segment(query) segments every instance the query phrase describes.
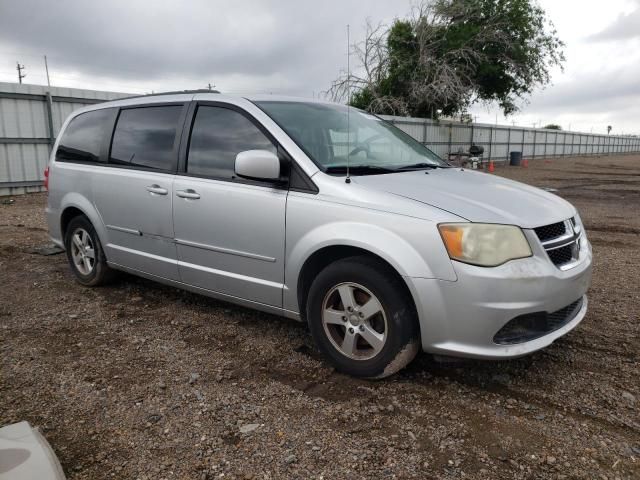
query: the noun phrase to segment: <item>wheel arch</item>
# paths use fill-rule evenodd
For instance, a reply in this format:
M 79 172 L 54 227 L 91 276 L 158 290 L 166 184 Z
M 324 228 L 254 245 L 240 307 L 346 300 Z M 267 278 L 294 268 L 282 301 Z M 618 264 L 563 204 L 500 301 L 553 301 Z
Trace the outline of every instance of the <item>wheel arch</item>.
M 82 215 L 88 218 L 95 230 L 101 243 L 105 246 L 106 232 L 103 223 L 99 214 L 92 203 L 86 197 L 74 192 L 65 195 L 61 203 L 62 205 L 60 217 L 60 229 L 63 245 L 65 240 L 68 226 L 70 221 L 77 216 Z
M 301 319 L 306 322 L 306 306 L 309 290 L 314 278 L 325 268 L 332 263 L 346 258 L 359 256 L 373 259 L 381 265 L 399 280 L 399 284 L 403 286 L 406 294 L 412 301 L 412 305 L 417 315 L 418 311 L 416 299 L 410 286 L 403 275 L 398 270 L 394 265 L 381 256 L 368 249 L 362 247 L 345 244 L 334 244 L 320 248 L 312 253 L 306 260 L 300 270 L 296 287 L 296 295 Z

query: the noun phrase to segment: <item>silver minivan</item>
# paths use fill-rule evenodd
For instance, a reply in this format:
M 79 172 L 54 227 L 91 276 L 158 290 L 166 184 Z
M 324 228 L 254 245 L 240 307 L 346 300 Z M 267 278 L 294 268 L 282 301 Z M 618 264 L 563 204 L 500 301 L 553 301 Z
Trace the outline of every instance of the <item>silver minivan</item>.
M 81 285 L 103 285 L 117 269 L 209 296 L 306 322 L 319 349 L 337 369 L 355 376 L 374 378 L 387 377 L 407 365 L 420 349 L 438 355 L 493 359 L 518 357 L 543 348 L 575 327 L 586 314 L 592 255 L 580 217 L 572 205 L 551 193 L 492 175 L 451 166 L 413 138 L 374 115 L 336 104 L 272 96 L 237 98 L 217 93 L 189 93 L 144 96 L 95 105 L 74 112 L 66 121 L 57 140 L 46 173 L 49 194 L 46 212 L 52 241 L 65 248 L 71 268 Z

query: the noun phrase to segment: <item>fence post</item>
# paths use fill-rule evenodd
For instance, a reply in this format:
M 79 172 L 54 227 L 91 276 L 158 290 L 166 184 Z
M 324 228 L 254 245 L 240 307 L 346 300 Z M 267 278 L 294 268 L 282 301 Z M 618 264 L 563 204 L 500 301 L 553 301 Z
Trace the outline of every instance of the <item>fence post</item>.
M 581 156 L 582 156 L 582 152 L 581 148 L 582 144 L 582 134 L 578 134 L 578 155 Z
M 536 155 L 536 145 L 537 133 L 537 129 L 534 128 L 534 132 L 533 147 L 532 159 L 535 159 Z
M 510 150 L 511 132 L 511 127 L 508 127 L 508 135 L 507 144 L 506 161 L 510 161 Z
M 49 147 L 51 151 L 55 142 L 54 128 L 53 123 L 53 104 L 52 97 L 50 91 L 46 91 L 46 102 L 45 100 L 49 137 Z
M 470 141 L 470 148 L 474 143 L 474 125 L 475 124 L 471 123 Z
M 452 122 L 449 122 L 449 126 L 448 145 L 448 157 L 449 159 L 451 154 L 452 138 L 452 126 L 453 126 Z
M 489 127 L 490 138 L 489 139 L 489 151 L 488 158 L 489 162 L 491 160 L 492 150 L 493 132 L 493 127 Z

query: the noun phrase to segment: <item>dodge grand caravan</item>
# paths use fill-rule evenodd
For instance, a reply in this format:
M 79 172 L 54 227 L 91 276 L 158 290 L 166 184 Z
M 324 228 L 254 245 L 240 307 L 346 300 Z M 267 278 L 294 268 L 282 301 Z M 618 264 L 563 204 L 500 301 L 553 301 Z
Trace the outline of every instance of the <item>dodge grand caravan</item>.
M 340 105 L 270 96 L 240 98 L 211 93 L 183 93 L 139 97 L 100 104 L 76 111 L 66 121 L 57 140 L 46 172 L 49 192 L 47 215 L 51 239 L 66 250 L 71 268 L 81 285 L 98 286 L 120 270 L 209 296 L 306 322 L 319 349 L 337 369 L 353 375 L 372 378 L 390 375 L 407 365 L 420 349 L 433 354 L 491 359 L 513 358 L 541 349 L 574 328 L 586 315 L 592 252 L 576 208 L 553 194 L 495 176 L 451 166 L 402 131 L 372 115 Z

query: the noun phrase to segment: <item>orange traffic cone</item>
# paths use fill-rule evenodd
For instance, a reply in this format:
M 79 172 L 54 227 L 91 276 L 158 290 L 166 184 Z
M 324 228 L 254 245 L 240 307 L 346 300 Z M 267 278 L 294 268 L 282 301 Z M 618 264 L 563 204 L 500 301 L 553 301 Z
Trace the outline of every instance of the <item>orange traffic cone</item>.
M 488 168 L 488 172 L 491 173 L 493 173 L 495 169 L 493 160 L 489 160 Z
M 523 159 L 522 163 L 522 167 L 524 168 L 528 168 L 528 159 Z

